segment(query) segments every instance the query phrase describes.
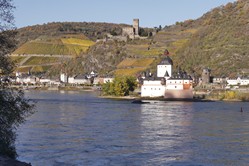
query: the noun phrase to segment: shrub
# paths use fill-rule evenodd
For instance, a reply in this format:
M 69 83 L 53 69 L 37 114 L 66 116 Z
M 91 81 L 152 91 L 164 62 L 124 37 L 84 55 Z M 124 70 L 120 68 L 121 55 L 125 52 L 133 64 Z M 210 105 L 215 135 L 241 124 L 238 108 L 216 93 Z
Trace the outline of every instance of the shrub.
M 125 96 L 129 95 L 129 92 L 134 90 L 137 85 L 136 78 L 134 77 L 129 76 L 123 77 L 119 76 L 114 78 L 113 82 L 108 82 L 102 85 L 103 94 L 106 95 L 121 96 Z

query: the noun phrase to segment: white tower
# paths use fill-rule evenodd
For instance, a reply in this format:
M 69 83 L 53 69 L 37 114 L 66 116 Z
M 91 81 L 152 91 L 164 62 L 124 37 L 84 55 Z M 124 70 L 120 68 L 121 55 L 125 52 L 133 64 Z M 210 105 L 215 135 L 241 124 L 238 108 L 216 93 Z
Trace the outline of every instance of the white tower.
M 61 73 L 60 76 L 60 81 L 64 83 L 67 83 L 68 82 L 68 78 L 66 74 L 65 73 Z
M 157 65 L 157 77 L 165 77 L 167 79 L 171 77 L 172 75 L 172 68 L 173 64 L 172 59 L 168 56 L 166 56 L 161 62 L 161 63 Z

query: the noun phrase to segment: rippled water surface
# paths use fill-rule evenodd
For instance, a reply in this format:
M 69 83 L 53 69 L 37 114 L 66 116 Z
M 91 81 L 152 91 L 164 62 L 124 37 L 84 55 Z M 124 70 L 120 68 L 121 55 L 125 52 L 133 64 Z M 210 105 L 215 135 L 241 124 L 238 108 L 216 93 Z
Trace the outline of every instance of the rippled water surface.
M 61 166 L 62 165 L 170 165 L 174 166 L 189 165 L 199 166 L 206 165 L 248 165 L 249 161 L 249 103 L 235 102 L 174 102 L 152 101 L 148 104 L 133 104 L 129 101 L 125 100 L 114 100 L 97 98 L 95 93 L 89 92 L 27 92 L 26 95 L 37 102 L 36 113 L 31 116 L 24 125 L 19 128 L 16 144 L 17 151 L 19 155 L 19 160 L 29 162 L 34 166 L 55 165 Z M 239 112 L 242 106 L 243 112 Z

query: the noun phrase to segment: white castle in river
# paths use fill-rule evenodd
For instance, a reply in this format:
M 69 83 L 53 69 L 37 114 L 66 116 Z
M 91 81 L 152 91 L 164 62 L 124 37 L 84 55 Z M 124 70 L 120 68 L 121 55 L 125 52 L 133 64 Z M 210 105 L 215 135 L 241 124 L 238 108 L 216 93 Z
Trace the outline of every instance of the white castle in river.
M 168 52 L 166 49 L 165 54 L 164 52 L 165 57 L 161 62 L 161 63 L 157 65 L 157 77 L 152 77 L 150 73 L 148 76 L 143 76 L 143 83 L 141 87 L 141 97 L 163 97 L 169 99 L 192 99 L 193 97 L 193 93 L 192 89 L 193 85 L 193 79 L 185 72 L 179 70 L 179 71 L 173 74 L 172 71 L 173 62 L 171 58 L 168 56 Z

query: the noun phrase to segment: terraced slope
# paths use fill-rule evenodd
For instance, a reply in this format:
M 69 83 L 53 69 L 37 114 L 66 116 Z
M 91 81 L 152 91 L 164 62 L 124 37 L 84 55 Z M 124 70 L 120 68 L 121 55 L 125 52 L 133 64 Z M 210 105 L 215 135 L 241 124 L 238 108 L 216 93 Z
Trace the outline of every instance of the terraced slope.
M 115 70 L 115 74 L 118 75 L 137 75 L 143 71 L 146 71 L 144 70 L 149 69 L 155 60 L 155 58 L 127 58 L 122 61 L 117 65 L 117 69 Z
M 88 39 L 83 39 L 70 37 L 68 38 L 61 36 L 63 37 L 57 38 L 52 38 L 46 37 L 48 38 L 39 38 L 35 40 L 32 40 L 24 44 L 12 53 L 15 54 L 32 54 L 51 55 L 69 55 L 76 56 L 82 53 L 85 53 L 89 48 L 91 46 L 95 43 L 94 42 Z
M 86 53 L 91 46 L 96 43 L 92 41 L 85 36 L 81 34 L 77 35 L 73 34 L 69 34 L 67 35 L 63 35 L 55 37 L 41 36 L 34 40 L 27 42 L 14 51 L 11 57 L 17 65 L 17 70 L 25 72 L 29 71 L 38 72 L 45 72 L 53 66 L 61 64 L 68 60 L 68 58 L 72 58 L 80 55 Z

